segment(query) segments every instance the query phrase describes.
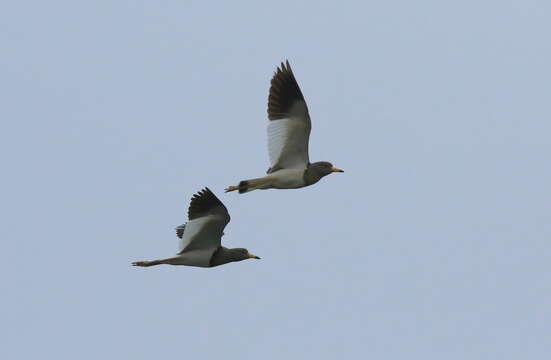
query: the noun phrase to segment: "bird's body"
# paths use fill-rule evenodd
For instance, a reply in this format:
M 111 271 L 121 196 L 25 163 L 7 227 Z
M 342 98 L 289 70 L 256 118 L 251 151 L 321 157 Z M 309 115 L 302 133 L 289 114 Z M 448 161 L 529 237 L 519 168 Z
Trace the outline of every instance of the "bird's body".
M 242 193 L 258 189 L 292 189 L 312 185 L 331 172 L 343 172 L 327 162 L 310 163 L 309 159 L 308 146 L 311 129 L 311 121 L 306 103 L 288 61 L 277 69 L 271 81 L 268 102 L 268 117 L 270 121 L 268 125 L 268 151 L 271 165 L 264 177 L 240 181 L 239 185 L 227 187 L 226 192 L 237 190 Z
M 213 251 L 209 249 L 197 249 L 199 250 L 194 250 L 184 253 L 178 255 L 170 258 L 165 259 L 163 263 L 173 265 L 182 265 L 200 267 L 211 267 L 211 260 L 214 254 L 217 250 Z
M 270 173 L 266 176 L 260 178 L 245 180 L 240 182 L 238 189 L 241 193 L 259 189 L 267 189 L 271 188 L 286 189 L 290 189 L 299 188 L 304 186 L 304 179 L 305 169 L 283 169 Z
M 229 223 L 230 217 L 225 206 L 207 187 L 206 188 L 193 196 L 188 212 L 188 222 L 175 228 L 177 235 L 180 239 L 180 251 L 176 256 L 152 261 L 137 261 L 132 265 L 146 267 L 163 264 L 192 266 L 199 267 L 212 267 L 232 262 L 253 258 L 259 259 L 259 257 L 249 253 L 246 249 L 240 248 L 229 249 L 221 246 L 221 240 L 225 226 Z
M 246 256 L 243 258 L 242 254 L 244 249 L 229 249 L 221 246 L 217 250 L 213 252 L 202 250 L 195 250 L 172 257 L 159 260 L 137 262 L 133 263 L 136 266 L 150 266 L 162 264 L 191 266 L 198 267 L 213 267 L 225 264 L 230 262 L 234 262 L 244 260 L 251 257 Z

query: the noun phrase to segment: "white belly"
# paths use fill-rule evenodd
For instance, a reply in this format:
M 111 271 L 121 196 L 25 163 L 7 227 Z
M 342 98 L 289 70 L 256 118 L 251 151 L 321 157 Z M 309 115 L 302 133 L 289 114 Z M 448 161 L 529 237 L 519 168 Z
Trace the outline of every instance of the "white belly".
M 305 185 L 304 180 L 304 169 L 283 169 L 270 174 L 269 176 L 271 179 L 271 183 L 274 188 L 286 189 L 303 187 Z
M 210 267 L 210 261 L 212 256 L 216 249 L 202 249 L 200 250 L 193 250 L 182 254 L 172 258 L 170 260 L 168 263 L 172 265 L 183 265 L 201 267 Z

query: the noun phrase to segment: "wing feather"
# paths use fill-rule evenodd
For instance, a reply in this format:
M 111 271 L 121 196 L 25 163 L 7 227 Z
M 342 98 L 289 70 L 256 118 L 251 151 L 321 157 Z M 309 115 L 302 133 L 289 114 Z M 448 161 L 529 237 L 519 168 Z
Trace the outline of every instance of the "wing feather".
M 207 249 L 211 249 L 215 250 L 221 246 L 221 239 L 225 226 L 230 222 L 230 217 L 226 207 L 207 187 L 193 196 L 188 211 L 188 222 L 175 228 L 177 235 L 180 239 L 180 249 L 179 254 L 192 250 Z
M 309 137 L 311 130 L 311 122 L 306 103 L 288 61 L 278 67 L 271 81 L 268 103 L 268 117 L 270 121 L 268 128 L 268 148 L 271 166 L 268 173 L 287 168 L 295 169 L 307 167 L 309 163 L 308 148 Z

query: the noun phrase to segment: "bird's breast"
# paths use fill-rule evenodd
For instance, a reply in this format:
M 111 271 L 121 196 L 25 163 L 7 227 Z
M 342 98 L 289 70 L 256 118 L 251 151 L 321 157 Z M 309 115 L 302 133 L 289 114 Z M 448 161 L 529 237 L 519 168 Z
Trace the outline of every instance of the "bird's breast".
M 272 182 L 273 186 L 277 188 L 299 188 L 305 186 L 304 177 L 304 169 L 283 169 L 275 172 L 270 175 Z

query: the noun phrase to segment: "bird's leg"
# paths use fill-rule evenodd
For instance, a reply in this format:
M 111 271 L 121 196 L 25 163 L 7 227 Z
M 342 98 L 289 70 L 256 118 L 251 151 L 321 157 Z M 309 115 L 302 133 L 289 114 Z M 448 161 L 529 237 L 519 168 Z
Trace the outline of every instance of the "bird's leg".
M 230 186 L 226 188 L 225 191 L 225 192 L 229 192 L 234 191 L 239 189 L 239 187 L 237 186 Z
M 164 260 L 155 260 L 151 261 L 137 261 L 132 263 L 133 266 L 147 267 L 161 264 L 165 263 Z
M 143 267 L 148 266 L 148 261 L 135 261 L 137 262 L 132 262 L 132 265 L 135 266 L 139 266 Z

